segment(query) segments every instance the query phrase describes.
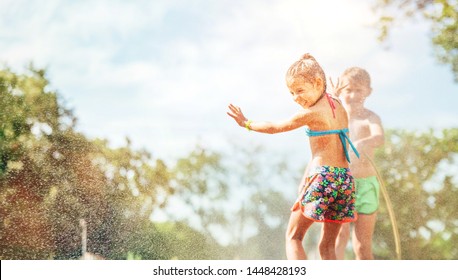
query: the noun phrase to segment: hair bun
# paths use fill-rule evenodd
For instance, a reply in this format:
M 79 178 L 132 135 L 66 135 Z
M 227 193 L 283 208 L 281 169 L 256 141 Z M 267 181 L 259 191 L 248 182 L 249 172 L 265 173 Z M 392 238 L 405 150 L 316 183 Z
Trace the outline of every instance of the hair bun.
M 304 53 L 306 54 L 302 55 L 301 60 L 311 59 L 315 59 L 313 56 L 308 53 Z

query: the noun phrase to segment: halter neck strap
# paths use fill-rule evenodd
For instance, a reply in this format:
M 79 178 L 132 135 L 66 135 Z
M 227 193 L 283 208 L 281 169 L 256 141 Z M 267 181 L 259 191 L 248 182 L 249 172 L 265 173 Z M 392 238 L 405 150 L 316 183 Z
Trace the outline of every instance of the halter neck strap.
M 329 104 L 332 110 L 333 115 L 334 119 L 336 117 L 335 115 L 335 111 L 336 107 L 333 99 L 329 93 L 325 93 L 326 96 Z

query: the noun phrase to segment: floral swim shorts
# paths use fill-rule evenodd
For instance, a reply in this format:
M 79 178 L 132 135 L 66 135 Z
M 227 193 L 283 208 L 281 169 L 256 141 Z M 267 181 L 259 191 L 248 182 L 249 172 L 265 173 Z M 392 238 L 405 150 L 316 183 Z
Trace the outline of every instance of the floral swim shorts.
M 306 218 L 319 222 L 330 222 L 343 223 L 355 221 L 357 217 L 355 206 L 355 188 L 354 180 L 349 169 L 345 168 L 328 166 L 321 166 L 316 168 L 314 174 L 308 177 L 300 196 L 291 209 L 293 211 L 300 210 Z

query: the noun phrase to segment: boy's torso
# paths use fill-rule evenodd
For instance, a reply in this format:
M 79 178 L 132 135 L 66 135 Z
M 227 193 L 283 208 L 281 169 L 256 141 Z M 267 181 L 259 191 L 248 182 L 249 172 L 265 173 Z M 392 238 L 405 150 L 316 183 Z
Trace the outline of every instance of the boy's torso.
M 365 154 L 366 155 L 372 158 L 374 154 L 374 148 L 366 146 L 362 146 L 361 144 L 357 146 L 358 151 L 361 155 L 359 160 L 354 153 L 351 153 L 351 163 L 350 167 L 352 173 L 355 178 L 364 178 L 376 175 L 376 173 L 369 160 L 365 158 Z M 358 143 L 359 140 L 372 136 L 370 128 L 370 120 L 373 113 L 365 108 L 364 112 L 357 117 L 350 117 L 349 122 L 350 138 L 354 143 Z

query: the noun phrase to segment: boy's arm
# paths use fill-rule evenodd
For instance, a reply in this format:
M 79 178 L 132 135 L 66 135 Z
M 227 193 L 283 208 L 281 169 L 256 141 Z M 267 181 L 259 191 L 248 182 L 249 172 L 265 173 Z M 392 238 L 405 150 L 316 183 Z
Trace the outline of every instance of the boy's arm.
M 243 114 L 240 108 L 231 104 L 229 106 L 230 111 L 226 113 L 233 118 L 240 126 L 257 132 L 273 134 L 278 133 L 290 131 L 305 125 L 307 125 L 311 118 L 310 115 L 311 115 L 309 110 L 302 110 L 287 120 L 275 122 L 259 121 L 254 122 L 247 119 Z
M 332 78 L 329 78 L 329 79 L 331 86 L 331 93 L 334 97 L 339 98 L 340 95 L 342 90 L 348 86 L 348 84 L 344 84 L 339 80 L 341 79 L 337 78 L 336 84 L 334 84 Z
M 360 139 L 356 142 L 358 147 L 360 145 L 364 147 L 375 148 L 379 147 L 383 145 L 385 140 L 384 137 L 384 132 L 381 120 L 376 114 L 372 113 L 368 118 L 369 124 L 370 136 Z

